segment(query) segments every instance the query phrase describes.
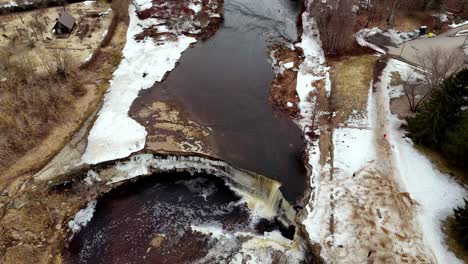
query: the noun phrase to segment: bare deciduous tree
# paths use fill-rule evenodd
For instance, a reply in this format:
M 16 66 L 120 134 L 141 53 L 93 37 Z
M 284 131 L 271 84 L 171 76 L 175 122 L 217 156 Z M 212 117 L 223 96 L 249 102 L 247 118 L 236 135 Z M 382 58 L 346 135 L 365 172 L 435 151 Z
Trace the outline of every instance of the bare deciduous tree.
M 433 91 L 439 88 L 440 83 L 448 76 L 456 72 L 463 64 L 463 56 L 461 56 L 457 50 L 445 51 L 439 48 L 433 48 L 426 52 L 424 52 L 418 60 L 418 64 L 423 68 L 420 72 L 422 79 L 417 79 L 414 72 L 409 74 L 403 81 L 403 90 L 411 112 L 416 112 L 427 98 L 429 98 Z
M 29 25 L 30 27 L 33 31 L 36 37 L 36 41 L 38 41 L 37 36 L 38 32 L 40 35 L 42 40 L 44 40 L 43 34 L 47 31 L 45 30 L 47 30 L 45 25 L 37 19 L 34 20 L 29 22 Z
M 353 41 L 353 32 L 356 19 L 356 14 L 353 10 L 354 2 L 353 0 L 333 0 L 325 2 L 321 1 L 316 1 L 311 5 L 309 7 L 309 12 L 311 12 L 312 16 L 316 18 L 320 33 L 321 39 L 324 49 L 333 54 L 350 48 Z
M 404 10 L 406 11 L 413 10 L 424 10 L 425 0 L 413 0 L 409 1 L 395 0 L 368 0 L 366 1 L 359 1 L 360 7 L 364 10 L 368 11 L 368 24 L 373 21 L 381 21 L 386 20 L 387 24 L 390 28 L 394 26 L 396 14 Z
M 415 72 L 410 72 L 403 82 L 403 88 L 404 94 L 406 98 L 411 112 L 416 112 L 422 104 L 428 97 L 430 90 L 424 84 L 423 80 L 415 78 Z
M 448 51 L 444 50 L 440 48 L 432 48 L 426 52 L 422 53 L 418 59 L 418 63 L 424 70 L 423 72 L 424 80 L 429 89 L 436 89 L 443 80 L 448 76 L 460 69 L 464 62 L 463 60 L 464 56 L 460 50 L 455 49 Z

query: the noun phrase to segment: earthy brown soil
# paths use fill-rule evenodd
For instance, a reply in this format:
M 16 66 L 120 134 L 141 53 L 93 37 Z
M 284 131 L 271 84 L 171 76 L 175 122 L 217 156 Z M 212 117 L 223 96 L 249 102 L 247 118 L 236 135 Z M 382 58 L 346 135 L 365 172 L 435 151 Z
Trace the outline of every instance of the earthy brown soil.
M 13 15 L 0 15 L 0 27 L 4 36 L 0 36 L 0 50 L 5 50 L 14 55 L 9 59 L 18 60 L 24 55 L 30 57 L 38 73 L 45 71 L 40 56 L 44 56 L 48 50 L 64 50 L 79 64 L 89 57 L 99 46 L 103 38 L 104 33 L 108 28 L 114 16 L 114 11 L 103 17 L 92 17 L 92 15 L 107 11 L 111 7 L 109 3 L 92 4 L 76 3 L 67 5 L 67 12 L 78 20 L 73 33 L 64 38 L 60 38 L 53 34 L 51 30 L 53 26 L 54 21 L 59 15 L 63 8 L 59 7 L 43 8 L 26 12 L 20 12 Z M 42 35 L 38 33 L 38 37 L 32 37 L 33 48 L 25 36 L 29 34 L 35 35 L 31 28 L 30 24 L 36 21 L 35 16 L 37 16 L 37 20 L 46 28 Z M 18 31 L 23 33 L 19 36 Z
M 83 179 L 87 176 L 86 170 L 78 170 L 77 172 L 62 176 L 56 175 L 52 181 L 40 181 L 30 180 L 21 185 L 21 191 L 14 194 L 0 195 L 0 263 L 10 264 L 23 263 L 32 263 L 36 264 L 49 263 L 63 263 L 61 252 L 70 234 L 69 232 L 68 223 L 80 209 L 86 207 L 87 203 L 96 199 L 100 195 L 119 185 L 108 185 L 105 180 L 88 185 Z
M 297 78 L 297 69 L 303 60 L 302 55 L 302 51 L 298 49 L 292 50 L 282 45 L 275 45 L 270 49 L 275 51 L 274 56 L 277 62 L 273 67 L 278 67 L 282 64 L 293 62 L 294 66 L 289 69 L 284 69 L 282 73 L 277 74 L 271 83 L 271 92 L 269 98 L 271 103 L 278 109 L 292 118 L 298 117 L 300 111 L 297 105 L 299 101 L 296 90 Z M 292 108 L 287 106 L 288 102 L 293 104 Z

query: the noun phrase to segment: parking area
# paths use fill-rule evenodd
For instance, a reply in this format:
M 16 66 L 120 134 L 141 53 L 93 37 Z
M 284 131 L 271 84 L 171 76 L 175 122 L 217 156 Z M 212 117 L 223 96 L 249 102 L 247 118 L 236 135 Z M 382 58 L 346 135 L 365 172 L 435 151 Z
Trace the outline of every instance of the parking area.
M 451 30 L 432 38 L 418 38 L 401 44 L 397 46 L 388 46 L 388 54 L 399 57 L 413 64 L 419 65 L 421 56 L 428 55 L 432 49 L 437 48 L 443 49 L 445 51 L 450 52 L 455 51 L 459 56 L 464 58 L 465 65 L 467 65 L 468 59 L 468 50 L 463 47 L 466 40 L 468 45 L 467 35 L 457 36 L 455 35 L 459 32 L 468 29 L 468 24 Z

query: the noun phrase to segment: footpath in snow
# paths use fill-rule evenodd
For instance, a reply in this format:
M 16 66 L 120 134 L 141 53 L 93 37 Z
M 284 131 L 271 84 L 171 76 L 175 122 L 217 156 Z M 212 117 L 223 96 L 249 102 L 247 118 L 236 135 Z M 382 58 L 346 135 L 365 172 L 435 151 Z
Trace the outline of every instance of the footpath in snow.
M 329 263 L 356 263 L 372 261 L 383 263 L 461 263 L 447 248 L 441 228 L 442 221 L 461 203 L 466 195 L 466 189 L 456 183 L 448 176 L 438 171 L 429 160 L 415 149 L 410 140 L 403 137 L 404 131 L 400 130 L 401 121 L 390 113 L 390 94 L 401 94 L 397 89 L 402 87 L 391 87 L 390 80 L 392 71 L 399 71 L 402 76 L 412 69 L 407 65 L 391 59 L 382 74 L 380 83 L 375 84 L 377 92 L 372 92 L 372 82 L 369 88 L 367 114 L 362 118 L 349 120 L 346 126 L 340 125 L 333 127 L 327 132 L 332 146 L 330 153 L 320 153 L 316 143 L 308 141 L 309 164 L 312 168 L 310 183 L 312 190 L 311 198 L 307 207 L 307 216 L 303 223 L 311 240 L 321 245 L 321 256 Z M 309 96 L 319 88 L 313 86 L 322 80 L 329 95 L 330 91 L 329 77 L 314 20 L 306 11 L 303 15 L 303 32 L 302 41 L 298 46 L 303 47 L 305 59 L 298 72 L 297 90 L 300 100 L 299 106 L 301 113 L 299 124 L 305 133 L 310 132 L 310 125 L 316 98 Z M 318 162 L 325 157 L 327 161 L 324 166 Z
M 401 185 L 418 204 L 417 211 L 417 220 L 422 229 L 424 241 L 432 250 L 438 263 L 463 263 L 463 261 L 457 259 L 453 253 L 449 251 L 445 241 L 445 236 L 442 231 L 442 221 L 446 219 L 452 213 L 454 208 L 463 205 L 463 198 L 468 195 L 466 188 L 454 181 L 450 176 L 441 172 L 432 164 L 430 160 L 415 149 L 410 139 L 404 137 L 404 131 L 400 129 L 402 121 L 398 119 L 396 115 L 391 115 L 389 107 L 391 95 L 403 94 L 403 86 L 391 86 L 391 73 L 395 71 L 400 73 L 402 77 L 408 76 L 410 72 L 416 71 L 411 66 L 402 62 L 392 59 L 382 73 L 381 88 L 388 87 L 391 89 L 384 89 L 385 110 L 390 120 L 389 139 L 393 147 L 392 152 L 394 159 L 396 168 L 400 177 Z

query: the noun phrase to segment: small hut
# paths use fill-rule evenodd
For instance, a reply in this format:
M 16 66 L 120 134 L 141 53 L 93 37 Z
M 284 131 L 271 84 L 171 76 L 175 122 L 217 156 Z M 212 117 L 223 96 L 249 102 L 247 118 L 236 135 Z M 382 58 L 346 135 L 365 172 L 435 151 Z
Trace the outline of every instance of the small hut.
M 63 14 L 62 12 L 57 20 L 56 18 L 56 22 L 53 28 L 53 32 L 56 34 L 61 34 L 59 35 L 66 34 L 71 34 L 75 26 L 75 18 L 74 18 L 69 14 L 65 12 Z

